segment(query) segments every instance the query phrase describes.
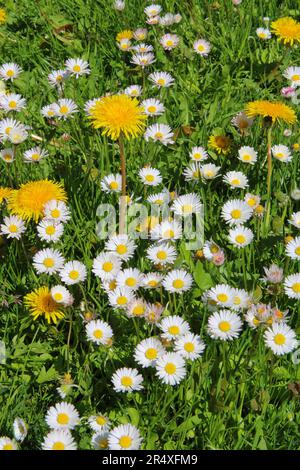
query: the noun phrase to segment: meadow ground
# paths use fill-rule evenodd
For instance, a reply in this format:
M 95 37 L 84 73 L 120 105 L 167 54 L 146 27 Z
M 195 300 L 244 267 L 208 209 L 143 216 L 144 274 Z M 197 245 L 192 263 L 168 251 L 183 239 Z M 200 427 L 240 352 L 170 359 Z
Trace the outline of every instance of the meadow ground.
M 286 15 L 300 20 L 300 6 L 296 0 L 244 0 L 236 7 L 231 0 L 160 1 L 164 16 L 167 12 L 180 15 L 182 20 L 171 25 L 147 24 L 144 10 L 151 2 L 127 0 L 124 11 L 115 11 L 114 1 L 94 0 L 6 0 L 4 7 L 8 18 L 0 27 L 0 64 L 15 62 L 23 69 L 17 79 L 4 81 L 7 91 L 17 93 L 26 99 L 26 107 L 19 113 L 5 108 L 2 92 L 0 103 L 0 150 L 12 149 L 14 161 L 0 160 L 1 245 L 0 250 L 0 339 L 5 347 L 6 358 L 0 366 L 0 435 L 13 438 L 13 421 L 20 416 L 28 426 L 28 434 L 20 445 L 20 449 L 40 449 L 51 428 L 45 418 L 49 408 L 62 401 L 73 404 L 82 419 L 68 438 L 82 450 L 105 445 L 107 437 L 113 449 L 111 434 L 99 418 L 92 430 L 88 418 L 103 415 L 113 429 L 129 422 L 138 429 L 145 449 L 300 449 L 299 408 L 300 374 L 293 331 L 299 335 L 300 260 L 299 215 L 299 128 L 294 115 L 300 109 L 297 100 L 282 96 L 281 89 L 292 85 L 294 95 L 300 82 L 300 69 L 293 71 L 289 78 L 283 75 L 288 68 L 299 66 L 300 30 L 295 44 L 285 44 L 273 33 L 270 39 L 259 38 L 255 31 Z M 191 274 L 194 284 L 185 292 L 174 292 L 167 286 L 150 289 L 140 288 L 135 294 L 144 309 L 143 297 L 158 316 L 161 303 L 162 318 L 152 323 L 147 305 L 148 318 L 137 318 L 139 314 L 116 308 L 92 270 L 94 260 L 104 249 L 104 242 L 96 235 L 97 209 L 102 202 L 117 205 L 117 194 L 110 185 L 106 193 L 100 183 L 106 175 L 120 173 L 120 142 L 95 130 L 84 108 L 86 101 L 111 93 L 116 95 L 130 85 L 141 85 L 143 94 L 137 99 L 158 98 L 166 108 L 162 115 L 148 117 L 146 128 L 155 123 L 169 124 L 173 143 L 162 144 L 160 135 L 146 141 L 142 133 L 132 140 L 123 139 L 127 163 L 127 193 L 144 203 L 149 195 L 163 191 L 174 200 L 180 195 L 195 193 L 204 205 L 204 234 L 206 250 L 187 250 L 184 238 L 170 242 L 177 252 L 167 265 L 156 263 L 147 254 L 147 248 L 158 241 L 139 240 L 133 257 L 123 263 L 122 269 L 130 267 L 174 278 Z M 37 220 L 25 220 L 26 230 L 19 239 L 9 237 L 3 231 L 4 217 L 15 213 L 21 216 L 17 192 L 4 194 L 4 188 L 17 189 L 24 183 L 45 179 L 62 183 L 71 217 L 64 225 L 64 233 L 54 243 L 37 235 Z M 33 256 L 46 247 L 57 249 L 67 261 L 78 260 L 86 267 L 86 279 L 78 283 L 64 282 L 75 300 L 68 308 L 47 298 L 35 320 L 23 299 L 38 287 L 62 285 L 61 271 L 53 274 L 41 273 L 33 264 Z M 180 350 L 173 361 L 187 373 L 175 386 L 165 384 L 156 374 L 158 366 L 145 368 L 133 358 L 137 345 L 148 337 L 160 338 L 167 351 Z M 131 63 L 133 52 L 121 50 L 116 40 L 118 32 L 147 27 L 146 43 L 152 45 L 156 61 L 145 68 Z M 257 117 L 245 132 L 231 123 L 233 118 L 254 100 L 278 101 L 290 107 L 277 122 Z M 227 237 L 231 228 L 222 215 L 222 206 L 233 199 L 244 200 L 249 192 L 245 223 L 250 232 L 240 234 L 251 242 L 244 247 L 245 238 Z M 91 73 L 63 78 L 63 87 L 51 86 L 47 77 L 54 70 L 64 69 L 67 58 L 80 58 L 88 62 Z M 112 384 L 112 376 L 122 367 L 136 369 L 143 377 L 143 389 L 123 392 Z M 113 340 L 104 346 L 87 337 L 86 330 L 94 317 L 108 323 L 113 330 Z M 62 110 L 49 119 L 41 114 L 41 108 L 63 97 L 73 100 L 80 110 L 65 119 Z M 179 365 L 183 347 L 176 338 L 176 328 L 188 328 L 195 336 L 185 340 L 200 350 L 198 358 Z M 13 117 L 29 127 L 25 141 L 8 139 L 2 124 L 6 117 Z M 154 87 L 148 76 L 155 71 L 168 72 L 175 79 L 171 87 Z M 151 178 L 142 180 L 138 173 L 146 164 L 158 169 L 163 181 L 156 187 L 149 185 Z M 24 161 L 24 152 L 39 144 L 49 155 L 37 162 Z M 159 40 L 166 33 L 177 34 L 181 42 L 172 50 L 166 51 Z M 64 313 L 57 323 L 48 323 L 44 317 L 53 302 Z M 192 44 L 202 38 L 209 42 L 211 49 L 206 57 L 196 52 Z M 190 152 L 196 146 L 203 147 L 204 162 L 191 161 Z M 243 160 L 239 151 L 244 146 L 252 149 L 253 164 Z M 31 189 L 29 206 L 38 206 L 40 196 Z M 161 323 L 169 316 L 174 323 L 173 333 Z M 216 308 L 228 309 L 230 317 L 218 318 Z M 273 262 L 279 267 L 272 275 L 264 272 Z M 243 172 L 229 176 L 227 183 L 223 178 L 230 171 Z M 181 325 L 174 316 L 182 317 L 188 324 Z M 268 346 L 265 338 L 266 330 L 272 337 Z M 210 136 L 220 136 L 216 146 Z M 275 145 L 284 145 L 276 153 Z

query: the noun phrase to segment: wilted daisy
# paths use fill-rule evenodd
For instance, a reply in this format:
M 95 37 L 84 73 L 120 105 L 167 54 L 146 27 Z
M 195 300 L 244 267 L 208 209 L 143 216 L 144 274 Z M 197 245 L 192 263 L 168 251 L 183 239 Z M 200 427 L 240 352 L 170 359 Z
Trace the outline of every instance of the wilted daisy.
M 37 229 L 38 235 L 41 240 L 44 240 L 50 242 L 55 242 L 59 240 L 63 233 L 64 229 L 64 228 L 63 224 L 52 219 L 42 219 L 40 223 L 37 225 Z
M 55 70 L 48 75 L 48 80 L 51 86 L 56 87 L 62 87 L 63 85 L 64 80 L 67 78 L 67 74 L 66 70 L 58 69 L 60 70 Z
M 172 246 L 168 244 L 162 243 L 161 244 L 149 246 L 147 250 L 147 256 L 150 261 L 155 264 L 158 264 L 163 266 L 167 264 L 173 264 L 176 259 L 177 255 L 176 249 Z
M 146 321 L 150 324 L 156 324 L 158 323 L 160 319 L 164 309 L 162 305 L 160 303 L 150 304 L 148 302 L 147 306 L 145 316 Z
M 250 298 L 248 292 L 243 289 L 239 289 L 235 288 L 232 292 L 233 292 L 233 300 L 231 306 L 232 309 L 237 310 L 241 310 L 246 308 L 249 306 Z
M 143 274 L 136 268 L 128 268 L 118 272 L 116 275 L 116 282 L 118 287 L 126 287 L 133 290 L 137 290 L 140 286 L 142 282 Z
M 130 424 L 123 424 L 114 428 L 109 432 L 108 439 L 108 446 L 110 450 L 139 450 L 142 440 L 139 430 L 134 426 Z
M 298 343 L 295 332 L 287 325 L 283 323 L 274 323 L 271 327 L 266 330 L 264 334 L 265 344 L 277 355 L 282 355 L 287 354 L 297 348 Z
M 12 163 L 14 160 L 14 153 L 13 149 L 7 148 L 0 151 L 0 157 L 4 162 L 8 163 Z
M 239 225 L 234 228 L 229 230 L 229 233 L 228 238 L 230 242 L 231 243 L 239 248 L 245 247 L 246 246 L 252 242 L 254 235 L 251 229 L 243 227 L 242 225 Z
M 76 261 L 71 261 L 66 263 L 60 272 L 59 275 L 61 279 L 65 284 L 70 285 L 76 284 L 80 282 L 82 282 L 86 279 L 87 271 L 85 266 L 82 262 Z
M 112 329 L 109 324 L 103 321 L 98 319 L 99 320 L 93 320 L 87 323 L 85 327 L 87 338 L 89 340 L 97 344 L 105 345 L 106 346 L 110 343 L 113 336 L 113 332 Z
M 184 378 L 186 374 L 185 362 L 182 356 L 178 353 L 168 352 L 161 356 L 157 361 L 155 366 L 156 368 L 156 374 L 160 379 L 163 383 L 174 386 L 181 382 Z
M 88 423 L 91 429 L 96 432 L 99 433 L 107 432 L 109 430 L 111 423 L 109 419 L 106 415 L 101 413 L 96 413 L 98 414 L 89 417 L 88 419 Z
M 290 151 L 288 147 L 284 145 L 275 145 L 271 149 L 273 157 L 285 163 L 292 161 L 292 156 Z
M 240 130 L 242 134 L 245 134 L 250 127 L 251 127 L 253 123 L 253 119 L 250 118 L 242 111 L 232 118 L 231 122 L 233 125 L 235 127 Z
M 248 146 L 244 146 L 240 148 L 238 152 L 238 159 L 243 162 L 246 163 L 253 165 L 257 160 L 257 153 L 254 149 L 254 148 Z
M 53 104 L 47 105 L 41 108 L 41 112 L 42 116 L 46 117 L 46 118 L 50 119 L 56 116 L 56 112 L 55 103 L 51 103 Z
M 48 248 L 41 250 L 36 253 L 33 258 L 33 266 L 40 275 L 42 273 L 53 274 L 57 272 L 62 268 L 64 263 L 64 259 L 61 253 L 57 250 Z
M 202 147 L 196 147 L 193 147 L 189 154 L 190 158 L 195 161 L 198 162 L 200 162 L 206 160 L 208 157 L 207 151 Z
M 173 140 L 174 134 L 170 126 L 165 124 L 153 124 L 147 128 L 144 137 L 147 142 L 151 139 L 151 140 L 160 142 L 164 145 L 173 144 L 174 142 Z
M 242 172 L 234 171 L 229 171 L 224 175 L 223 180 L 226 183 L 231 187 L 233 188 L 237 188 L 244 189 L 249 185 L 247 176 Z
M 269 29 L 260 27 L 256 29 L 256 33 L 259 39 L 266 40 L 267 40 L 271 38 L 271 33 Z
M 268 268 L 264 267 L 265 276 L 264 278 L 267 282 L 274 283 L 274 284 L 281 283 L 283 279 L 283 269 L 276 265 L 277 264 L 273 264 Z
M 151 273 L 144 274 L 142 282 L 142 287 L 149 289 L 151 289 L 156 288 L 160 286 L 164 277 L 163 275 L 155 272 Z
M 16 216 L 6 216 L 3 221 L 4 223 L 0 225 L 1 234 L 5 235 L 8 238 L 14 238 L 18 240 L 21 238 L 22 234 L 26 231 L 26 227 L 23 220 L 20 217 Z
M 299 236 L 289 242 L 288 243 L 286 246 L 286 255 L 293 259 L 300 260 L 300 238 Z
M 194 162 L 190 165 L 191 166 L 186 167 L 183 173 L 186 181 L 199 181 L 199 179 L 201 175 L 201 170 L 200 163 Z
M 0 68 L 0 76 L 4 81 L 10 80 L 12 81 L 18 77 L 22 71 L 21 67 L 14 63 L 4 63 Z
M 204 257 L 208 260 L 213 260 L 214 256 L 220 251 L 220 247 L 211 239 L 210 241 L 206 241 L 203 246 L 203 249 L 202 247 Z
M 291 81 L 291 86 L 296 87 L 300 86 L 300 67 L 296 67 L 292 66 L 286 69 L 283 74 L 284 77 Z
M 149 367 L 154 367 L 158 358 L 162 356 L 166 352 L 161 342 L 157 338 L 153 337 L 152 338 L 148 338 L 142 341 L 136 346 L 134 356 L 136 362 L 144 368 Z
M 129 392 L 141 390 L 143 388 L 142 381 L 143 383 L 143 378 L 141 374 L 139 374 L 137 369 L 129 368 L 120 368 L 113 374 L 112 379 L 113 386 L 115 391 L 120 392 Z
M 126 261 L 130 259 L 134 254 L 136 247 L 136 245 L 133 240 L 131 240 L 127 234 L 121 234 L 117 235 L 111 235 L 105 244 L 105 249 L 110 252 L 113 253 L 122 260 Z
M 147 186 L 155 186 L 159 185 L 162 181 L 162 178 L 160 172 L 155 168 L 148 166 L 146 166 L 139 171 L 139 176 L 143 184 Z
M 125 309 L 128 305 L 134 298 L 134 292 L 133 290 L 126 287 L 121 287 L 123 288 L 115 287 L 117 288 L 113 290 L 108 293 L 109 302 L 112 307 Z
M 205 164 L 201 166 L 201 175 L 203 179 L 207 180 L 211 180 L 217 177 L 220 169 L 222 168 L 213 164 Z
M 179 37 L 175 34 L 168 34 L 170 33 L 163 35 L 160 39 L 160 43 L 164 49 L 169 51 L 175 48 L 176 48 L 179 43 Z
M 26 438 L 28 430 L 28 426 L 27 425 L 23 419 L 19 417 L 17 417 L 14 419 L 13 426 L 13 432 L 14 436 L 17 441 L 22 442 Z
M 24 160 L 27 162 L 38 162 L 45 158 L 49 155 L 47 151 L 39 147 L 34 147 L 24 152 Z
M 221 310 L 218 312 L 216 312 L 209 317 L 208 322 L 208 332 L 211 337 L 215 339 L 227 340 L 231 340 L 238 337 L 240 332 L 242 328 L 242 322 L 239 316 L 235 313 L 228 310 Z
M 129 96 L 133 97 L 137 97 L 141 95 L 142 93 L 142 87 L 139 85 L 132 85 L 124 89 L 124 93 Z
M 169 221 L 170 220 L 166 220 L 156 225 L 151 231 L 151 239 L 155 240 L 166 241 L 172 241 L 178 239 L 180 239 L 182 235 L 182 228 L 180 224 L 175 220 Z
M 1 96 L 0 101 L 0 106 L 4 111 L 8 112 L 12 111 L 19 112 L 26 107 L 26 100 L 19 94 L 14 93 L 11 93 Z
M 10 132 L 8 138 L 9 141 L 14 144 L 17 145 L 23 142 L 27 139 L 28 135 L 28 133 L 24 126 L 23 128 L 19 127 L 20 128 L 12 129 Z
M 178 269 L 179 270 L 173 270 L 168 273 L 165 277 L 162 283 L 164 288 L 169 292 L 176 293 L 181 293 L 190 289 L 192 285 L 193 281 L 192 277 L 187 271 Z
M 157 88 L 162 88 L 171 86 L 174 82 L 174 79 L 169 73 L 165 72 L 156 72 L 152 73 L 148 76 L 149 80 L 153 82 L 154 86 L 159 87 Z
M 53 220 L 57 222 L 61 222 L 63 223 L 67 222 L 70 218 L 70 212 L 65 202 L 53 199 L 49 201 L 44 205 L 44 215 L 45 219 L 49 220 Z
M 180 14 L 176 14 L 168 13 L 163 16 L 160 16 L 159 19 L 159 24 L 163 26 L 169 26 L 180 22 L 182 18 Z
M 227 307 L 231 307 L 233 303 L 234 296 L 234 292 L 232 288 L 226 284 L 219 284 L 209 290 L 207 294 L 208 298 L 215 302 L 218 306 Z
M 71 58 L 66 60 L 65 65 L 67 72 L 76 77 L 77 78 L 82 75 L 85 75 L 90 73 L 89 65 L 88 62 L 83 60 L 79 58 L 73 59 Z
M 300 273 L 296 273 L 286 277 L 284 281 L 284 290 L 286 294 L 289 298 L 298 299 L 299 301 L 300 297 Z
M 62 451 L 73 450 L 77 450 L 77 446 L 69 430 L 67 429 L 56 429 L 51 431 L 46 435 L 42 444 L 42 449 L 45 450 Z
M 165 108 L 163 104 L 158 100 L 154 98 L 150 98 L 143 101 L 142 101 L 141 105 L 144 109 L 145 113 L 149 116 L 157 116 L 162 114 L 165 112 Z
M 12 439 L 6 436 L 0 436 L 0 451 L 7 451 L 18 450 L 18 447 L 16 442 Z
M 209 53 L 211 49 L 211 46 L 209 42 L 203 39 L 199 39 L 194 42 L 193 47 L 196 53 L 202 56 L 206 57 Z
M 291 218 L 290 216 L 289 223 L 291 224 L 297 228 L 300 228 L 300 211 L 298 212 L 296 212 L 292 213 Z
M 148 32 L 146 28 L 138 28 L 138 29 L 134 31 L 133 36 L 137 41 L 144 41 L 147 37 Z
M 74 300 L 72 295 L 65 286 L 59 285 L 57 285 L 52 287 L 50 292 L 52 297 L 58 304 L 62 304 L 66 306 L 72 305 L 72 304 Z
M 132 43 L 130 39 L 126 38 L 122 38 L 117 44 L 120 50 L 124 51 L 125 52 L 130 50 L 131 49 L 131 45 Z
M 171 207 L 171 209 L 174 213 L 174 214 L 182 216 L 187 216 L 194 213 L 200 213 L 202 207 L 201 202 L 199 196 L 195 193 L 191 193 L 189 194 L 183 195 L 176 198 L 173 203 Z
M 56 116 L 63 119 L 67 119 L 68 117 L 73 115 L 74 113 L 78 112 L 78 108 L 76 104 L 73 100 L 63 98 L 58 100 L 58 102 L 53 104 L 53 108 Z
M 72 404 L 65 402 L 61 402 L 49 408 L 46 415 L 45 420 L 48 425 L 51 429 L 74 429 L 76 425 L 78 425 L 80 421 L 79 415 L 76 409 Z
M 108 281 L 114 279 L 120 270 L 121 268 L 121 262 L 120 258 L 111 253 L 101 252 L 93 261 L 93 266 L 92 271 L 96 276 L 100 277 L 102 281 Z
M 136 65 L 140 66 L 143 68 L 152 64 L 156 61 L 154 54 L 150 52 L 147 52 L 143 53 L 137 53 L 132 55 L 131 62 L 132 63 Z
M 142 298 L 133 298 L 128 304 L 126 307 L 126 315 L 130 318 L 139 318 L 144 317 L 145 314 L 147 309 L 147 305 L 144 299 Z
M 221 214 L 223 219 L 230 225 L 239 225 L 244 223 L 252 217 L 253 211 L 251 207 L 244 201 L 235 199 L 229 201 L 223 205 Z
M 102 432 L 97 432 L 92 435 L 91 443 L 93 448 L 96 450 L 106 450 L 108 447 L 108 439 L 109 433 L 108 431 L 104 431 Z
M 158 4 L 152 4 L 148 6 L 144 9 L 145 14 L 149 17 L 158 16 L 161 11 L 162 11 L 162 7 Z
M 175 340 L 175 344 L 174 348 L 177 353 L 181 355 L 184 359 L 189 360 L 194 360 L 201 356 L 204 351 L 205 347 L 205 343 L 201 340 L 200 336 L 188 333 L 182 336 L 181 336 Z
M 125 1 L 123 0 L 115 0 L 114 4 L 114 8 L 118 11 L 123 11 L 125 7 Z
M 251 194 L 252 193 L 247 193 L 244 199 L 245 202 L 253 209 L 255 209 L 260 203 L 260 199 L 261 199 L 259 195 Z

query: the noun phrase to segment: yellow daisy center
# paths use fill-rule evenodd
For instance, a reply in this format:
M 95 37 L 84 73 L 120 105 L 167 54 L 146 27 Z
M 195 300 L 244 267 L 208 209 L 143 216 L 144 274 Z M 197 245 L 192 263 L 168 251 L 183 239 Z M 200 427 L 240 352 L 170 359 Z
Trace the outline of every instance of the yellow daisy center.
M 298 74 L 294 74 L 295 75 L 292 75 L 291 79 L 293 80 L 291 81 L 296 81 L 300 80 L 300 75 Z
M 116 249 L 117 253 L 121 255 L 126 253 L 127 251 L 127 246 L 123 244 L 121 244 L 117 246 Z
M 113 263 L 111 262 L 104 262 L 102 266 L 103 270 L 106 272 L 110 272 L 113 268 Z
M 60 441 L 57 441 L 53 444 L 52 449 L 53 450 L 65 450 L 65 445 L 64 443 Z
M 81 71 L 81 69 L 80 65 L 76 64 L 78 65 L 74 65 L 73 70 L 73 71 L 77 73 Z
M 51 212 L 51 216 L 54 218 L 58 218 L 60 215 L 60 211 L 57 209 L 53 209 Z
M 58 292 L 54 294 L 53 297 L 56 301 L 61 301 L 63 297 L 64 296 L 60 293 Z
M 133 287 L 135 286 L 137 282 L 135 278 L 131 277 L 130 277 L 126 279 L 125 284 L 129 287 Z
M 13 77 L 15 73 L 14 72 L 12 69 L 8 69 L 10 70 L 7 70 L 6 75 L 9 77 Z
M 15 233 L 19 230 L 18 229 L 17 225 L 13 224 L 10 224 L 8 228 L 9 232 L 14 233 Z
M 62 105 L 59 109 L 61 114 L 65 114 L 69 112 L 69 107 L 65 105 Z
M 229 322 L 227 321 L 221 321 L 218 326 L 219 326 L 219 329 L 223 332 L 228 332 L 230 330 L 231 326 Z
M 34 153 L 35 154 L 32 154 L 31 158 L 33 159 L 31 160 L 38 161 L 40 158 L 40 154 L 36 153 Z
M 161 78 L 157 80 L 157 82 L 160 86 L 164 86 L 166 82 L 165 83 L 165 79 Z
M 120 447 L 124 449 L 128 449 L 131 446 L 132 442 L 132 438 L 129 436 L 125 436 L 127 435 L 123 436 L 119 439 L 119 443 Z
M 45 230 L 47 235 L 51 235 L 55 234 L 55 230 L 56 231 L 54 226 L 52 225 L 48 226 L 47 226 Z
M 76 270 L 72 270 L 71 272 L 70 270 L 69 277 L 70 278 L 73 280 L 74 280 L 78 279 L 79 275 L 79 272 Z
M 246 242 L 246 238 L 245 236 L 240 234 L 241 235 L 237 235 L 235 238 L 235 241 L 240 244 L 242 244 Z
M 296 283 L 292 285 L 292 290 L 296 293 L 300 293 L 300 283 Z
M 55 263 L 53 258 L 45 258 L 43 262 L 43 264 L 46 268 L 50 268 L 54 266 Z
M 145 313 L 145 309 L 144 305 L 137 305 L 133 308 L 132 312 L 134 316 L 140 316 L 144 314 Z
M 172 284 L 175 289 L 180 289 L 184 287 L 184 281 L 181 279 L 177 279 L 173 281 Z
M 157 358 L 157 350 L 154 348 L 150 348 L 148 349 L 147 349 L 145 353 L 145 357 L 149 360 L 153 360 Z
M 286 338 L 283 334 L 279 333 L 274 336 L 274 341 L 276 345 L 281 345 L 285 344 L 286 340 Z
M 165 260 L 167 258 L 167 254 L 166 252 L 161 250 L 162 251 L 158 251 L 157 254 L 157 258 L 160 260 Z
M 117 304 L 120 305 L 125 305 L 127 302 L 127 297 L 125 296 L 119 296 L 117 299 Z
M 148 108 L 148 112 L 151 113 L 157 112 L 156 111 L 156 106 L 152 105 L 151 104 Z
M 300 256 L 300 246 L 295 249 L 295 254 L 299 256 Z
M 103 336 L 103 331 L 99 329 L 95 329 L 97 330 L 94 330 L 93 334 L 96 339 L 101 339 Z
M 96 419 L 96 423 L 101 426 L 105 425 L 107 421 L 105 417 L 103 416 L 97 416 Z
M 13 446 L 12 443 L 6 443 L 8 444 L 4 444 L 3 449 L 3 450 L 7 450 L 8 451 L 13 450 Z
M 156 287 L 158 285 L 158 281 L 157 281 L 153 279 L 153 280 L 148 281 L 148 286 L 152 287 Z
M 166 44 L 168 47 L 173 46 L 174 42 L 172 40 L 168 40 L 167 39 Z
M 185 351 L 189 353 L 194 352 L 195 348 L 195 346 L 192 342 L 188 342 L 184 344 L 184 347 Z
M 252 157 L 250 157 L 252 156 L 248 154 L 244 154 L 242 157 L 243 160 L 246 161 L 250 161 Z
M 131 387 L 133 385 L 133 381 L 132 377 L 128 376 L 123 376 L 121 379 L 121 384 L 125 387 Z
M 256 204 L 256 200 L 253 198 L 249 198 L 247 201 L 248 205 L 251 207 L 252 207 Z
M 173 230 L 169 229 L 167 230 L 163 233 L 163 237 L 166 238 L 173 238 L 175 234 Z
M 236 178 L 234 179 L 232 179 L 231 182 L 232 185 L 240 185 L 241 182 L 240 179 Z
M 228 301 L 228 295 L 224 293 L 221 293 L 217 295 L 217 299 L 221 302 L 225 302 Z
M 233 219 L 239 219 L 241 216 L 242 215 L 241 210 L 237 209 L 235 209 L 231 211 L 231 215 Z
M 153 182 L 155 178 L 154 179 L 154 175 L 150 174 L 149 174 L 145 176 L 146 181 L 151 182 Z
M 176 364 L 171 363 L 167 363 L 164 368 L 165 372 L 169 375 L 173 375 L 176 371 L 177 369 L 175 365 Z
M 184 204 L 182 207 L 182 212 L 186 214 L 191 213 L 193 210 L 193 208 L 192 204 Z
M 9 107 L 13 109 L 16 108 L 17 104 L 16 101 L 12 100 L 9 102 Z
M 65 413 L 59 413 L 57 416 L 57 422 L 62 425 L 64 425 L 68 424 L 70 419 L 68 415 Z
M 172 335 L 178 335 L 180 332 L 180 328 L 176 325 L 174 325 L 168 328 L 168 332 Z

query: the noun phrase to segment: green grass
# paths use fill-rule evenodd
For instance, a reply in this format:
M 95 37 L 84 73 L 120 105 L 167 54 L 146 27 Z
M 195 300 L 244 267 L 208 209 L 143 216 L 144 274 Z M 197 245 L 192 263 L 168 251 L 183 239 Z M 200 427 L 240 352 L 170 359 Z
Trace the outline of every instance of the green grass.
M 116 203 L 116 199 L 101 192 L 100 181 L 107 173 L 119 171 L 118 147 L 92 129 L 83 111 L 55 127 L 48 126 L 40 114 L 40 107 L 57 100 L 56 92 L 48 85 L 47 76 L 51 70 L 61 68 L 68 57 L 81 57 L 88 60 L 92 71 L 88 78 L 69 79 L 64 95 L 75 100 L 81 110 L 86 100 L 142 82 L 141 74 L 116 47 L 115 36 L 120 30 L 144 26 L 146 1 L 128 0 L 125 13 L 116 13 L 109 2 L 90 0 L 20 0 L 16 2 L 8 0 L 5 4 L 9 22 L 0 29 L 1 63 L 15 61 L 25 70 L 12 86 L 27 99 L 28 105 L 19 119 L 32 127 L 32 132 L 42 138 L 50 156 L 38 165 L 23 164 L 22 151 L 34 145 L 34 140 L 21 144 L 15 161 L 10 167 L 0 160 L 0 186 L 7 186 L 9 176 L 14 187 L 31 180 L 47 178 L 63 182 L 73 216 L 57 246 L 68 260 L 78 259 L 88 266 L 88 277 L 83 286 L 87 309 L 95 311 L 112 326 L 115 337 L 114 346 L 108 350 L 94 347 L 86 341 L 80 310 L 83 293 L 79 286 L 74 286 L 75 303 L 69 315 L 56 326 L 47 326 L 43 320 L 33 321 L 21 302 L 24 295 L 38 286 L 54 284 L 57 277 L 37 276 L 32 266 L 31 255 L 44 246 L 35 233 L 34 224 L 30 225 L 22 242 L 2 240 L 0 248 L 0 337 L 7 346 L 7 363 L 0 366 L 0 435 L 11 435 L 13 419 L 19 415 L 29 424 L 29 433 L 21 449 L 37 449 L 48 430 L 44 420 L 47 409 L 60 400 L 57 390 L 58 378 L 68 371 L 68 359 L 73 380 L 78 387 L 72 390 L 71 401 L 85 419 L 97 410 L 108 413 L 113 423 L 130 422 L 137 425 L 143 437 L 144 449 L 299 449 L 299 396 L 290 390 L 292 384 L 300 381 L 300 368 L 292 362 L 290 355 L 278 358 L 265 348 L 261 330 L 244 329 L 240 339 L 224 344 L 208 337 L 206 330 L 208 312 L 200 297 L 204 289 L 221 282 L 243 288 L 245 273 L 247 290 L 254 291 L 262 301 L 290 311 L 290 325 L 299 332 L 299 304 L 283 294 L 272 296 L 262 282 L 263 267 L 275 262 L 283 266 L 285 275 L 299 272 L 299 263 L 285 257 L 284 236 L 298 233 L 287 222 L 290 214 L 300 208 L 288 197 L 281 204 L 279 192 L 289 195 L 299 179 L 299 152 L 288 166 L 274 160 L 272 195 L 272 231 L 246 248 L 246 270 L 244 274 L 240 253 L 228 244 L 226 227 L 220 216 L 222 204 L 232 197 L 243 197 L 246 190 L 234 193 L 217 179 L 207 185 L 193 185 L 184 181 L 183 170 L 189 162 L 189 151 L 193 145 L 207 146 L 208 137 L 218 128 L 231 133 L 234 144 L 231 154 L 225 158 L 210 152 L 210 161 L 222 166 L 222 173 L 232 169 L 240 169 L 248 174 L 251 192 L 266 196 L 266 132 L 256 121 L 249 136 L 242 138 L 230 124 L 231 119 L 249 101 L 256 99 L 277 99 L 286 81 L 281 74 L 289 65 L 299 65 L 299 48 L 287 49 L 274 38 L 262 43 L 254 34 L 264 15 L 274 19 L 287 15 L 300 17 L 300 9 L 297 0 L 276 1 L 246 0 L 235 10 L 229 0 L 211 1 L 161 1 L 164 11 L 179 12 L 183 18 L 180 24 L 169 28 L 181 37 L 181 44 L 173 53 L 165 54 L 158 42 L 163 29 L 149 27 L 148 43 L 153 44 L 157 60 L 151 70 L 169 71 L 176 79 L 175 85 L 160 95 L 167 109 L 158 122 L 167 122 L 178 134 L 176 143 L 169 147 L 146 143 L 141 137 L 126 144 L 129 192 L 143 196 L 144 188 L 137 178 L 137 172 L 145 164 L 151 164 L 161 170 L 166 188 L 183 193 L 195 191 L 206 199 L 205 239 L 212 237 L 226 250 L 227 260 L 220 269 L 211 263 L 198 261 L 181 245 L 177 265 L 190 269 L 196 280 L 195 289 L 175 300 L 164 295 L 163 301 L 170 313 L 182 316 L 189 322 L 194 333 L 201 333 L 207 345 L 203 358 L 188 366 L 187 378 L 176 388 L 163 386 L 149 369 L 143 371 L 145 387 L 142 392 L 127 395 L 114 393 L 110 377 L 119 366 L 136 367 L 133 358 L 134 347 L 142 339 L 158 333 L 158 329 L 140 321 L 136 323 L 112 309 L 91 270 L 92 260 L 104 247 L 95 234 L 97 206 L 102 202 Z M 259 163 L 247 169 L 236 159 L 237 149 L 243 145 L 252 145 L 259 153 Z M 201 59 L 192 52 L 193 40 L 203 36 L 212 43 L 212 51 L 208 58 Z M 81 449 L 90 449 L 91 432 L 84 420 L 74 434 Z M 289 145 L 299 141 L 299 127 L 288 140 L 282 134 L 284 127 L 276 126 L 272 141 Z M 144 258 L 146 242 L 140 242 L 137 256 L 131 264 L 150 271 L 150 264 Z M 145 97 L 157 96 L 146 79 Z M 255 219 L 250 225 L 256 235 L 260 229 Z M 72 135 L 68 143 L 61 139 L 63 132 Z M 193 128 L 192 135 L 185 134 L 183 126 Z M 161 300 L 154 293 L 148 300 Z M 70 327 L 70 348 L 66 347 Z

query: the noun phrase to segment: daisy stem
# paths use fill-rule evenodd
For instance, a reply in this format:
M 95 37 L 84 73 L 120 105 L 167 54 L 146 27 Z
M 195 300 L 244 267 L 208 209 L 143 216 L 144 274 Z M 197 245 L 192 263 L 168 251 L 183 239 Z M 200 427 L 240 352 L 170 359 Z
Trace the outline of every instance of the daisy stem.
M 70 343 L 72 329 L 72 325 L 73 323 L 72 314 L 70 310 L 69 331 L 68 329 L 67 346 L 67 371 L 68 373 L 70 369 L 69 365 L 70 361 L 69 359 L 70 353 L 69 355 Z
M 245 253 L 245 248 L 241 248 L 242 254 L 242 266 L 243 272 L 244 286 L 246 290 L 247 279 L 246 281 L 246 270 Z
M 272 138 L 272 125 L 271 125 L 268 130 L 267 135 L 267 158 L 268 164 L 267 185 L 267 202 L 266 215 L 265 230 L 265 234 L 267 234 L 269 226 L 271 207 L 271 188 L 272 166 L 271 142 Z
M 120 217 L 119 232 L 120 234 L 125 233 L 125 226 L 126 204 L 126 161 L 124 147 L 123 137 L 122 132 L 119 137 L 118 142 L 120 153 L 121 166 L 122 184 L 122 193 L 120 205 Z

